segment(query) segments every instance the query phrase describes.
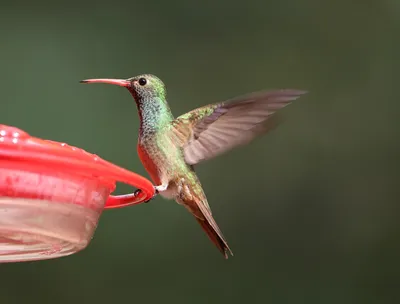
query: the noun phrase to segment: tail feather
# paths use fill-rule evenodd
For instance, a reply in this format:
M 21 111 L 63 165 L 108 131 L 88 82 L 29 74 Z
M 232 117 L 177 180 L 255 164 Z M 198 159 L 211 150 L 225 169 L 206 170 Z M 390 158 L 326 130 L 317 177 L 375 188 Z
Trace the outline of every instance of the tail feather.
M 206 197 L 201 187 L 200 181 L 192 170 L 193 175 L 193 179 L 191 183 L 187 183 L 183 177 L 181 180 L 181 185 L 177 188 L 180 188 L 179 196 L 175 200 L 180 204 L 186 207 L 189 212 L 193 215 L 206 233 L 209 238 L 224 256 L 227 260 L 228 256 L 228 251 L 233 257 L 233 254 L 226 241 L 221 231 L 213 217 Z
M 233 257 L 233 254 L 227 243 L 222 236 L 219 235 L 206 219 L 201 219 L 196 217 L 196 219 L 206 233 L 209 238 L 215 245 L 224 256 L 226 260 L 228 257 L 228 251 Z

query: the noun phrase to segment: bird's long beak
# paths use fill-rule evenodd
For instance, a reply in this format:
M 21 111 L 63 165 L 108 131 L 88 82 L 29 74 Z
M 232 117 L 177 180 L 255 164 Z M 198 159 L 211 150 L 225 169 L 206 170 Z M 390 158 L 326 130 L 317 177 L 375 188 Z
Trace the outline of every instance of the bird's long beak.
M 129 80 L 119 79 L 88 79 L 84 80 L 81 80 L 80 83 L 103 83 L 116 85 L 124 87 L 129 87 L 131 84 Z

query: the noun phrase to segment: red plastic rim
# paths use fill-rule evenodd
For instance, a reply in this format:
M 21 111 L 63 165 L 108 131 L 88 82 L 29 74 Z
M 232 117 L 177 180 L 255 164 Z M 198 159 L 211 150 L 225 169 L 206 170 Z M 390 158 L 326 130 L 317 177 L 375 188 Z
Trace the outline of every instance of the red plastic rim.
M 89 153 L 82 149 L 71 146 L 66 144 L 34 137 L 19 129 L 14 127 L 4 125 L 0 125 L 0 159 L 12 162 L 23 162 L 25 170 L 45 172 L 63 171 L 82 176 L 86 176 L 97 179 L 108 187 L 111 192 L 115 190 L 116 182 L 126 183 L 142 191 L 137 195 L 132 194 L 119 196 L 109 196 L 105 206 L 106 209 L 113 208 L 118 208 L 141 203 L 150 200 L 154 195 L 154 188 L 151 182 L 147 179 L 137 174 L 124 169 L 102 159 L 96 155 Z

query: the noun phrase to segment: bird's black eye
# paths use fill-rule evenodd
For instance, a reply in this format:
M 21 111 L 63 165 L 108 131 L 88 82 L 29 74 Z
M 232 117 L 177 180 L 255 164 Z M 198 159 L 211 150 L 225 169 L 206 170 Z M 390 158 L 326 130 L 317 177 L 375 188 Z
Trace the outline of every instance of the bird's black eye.
M 146 78 L 140 78 L 139 81 L 138 81 L 141 86 L 143 86 L 147 84 L 147 82 Z

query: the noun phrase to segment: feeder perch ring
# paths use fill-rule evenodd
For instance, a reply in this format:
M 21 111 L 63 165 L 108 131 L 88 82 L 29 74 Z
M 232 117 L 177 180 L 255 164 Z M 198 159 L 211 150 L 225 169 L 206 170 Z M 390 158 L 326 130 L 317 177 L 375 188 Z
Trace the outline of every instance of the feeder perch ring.
M 154 196 L 154 187 L 150 181 L 139 175 L 117 166 L 81 149 L 66 144 L 34 137 L 17 128 L 4 125 L 0 125 L 0 262 L 11 262 L 47 259 L 69 255 L 84 249 L 89 243 L 97 226 L 100 215 L 104 209 L 117 208 L 138 204 L 147 201 Z M 122 182 L 141 190 L 134 194 L 115 196 L 109 195 L 115 190 L 116 182 Z

